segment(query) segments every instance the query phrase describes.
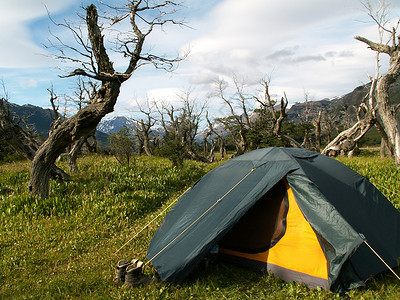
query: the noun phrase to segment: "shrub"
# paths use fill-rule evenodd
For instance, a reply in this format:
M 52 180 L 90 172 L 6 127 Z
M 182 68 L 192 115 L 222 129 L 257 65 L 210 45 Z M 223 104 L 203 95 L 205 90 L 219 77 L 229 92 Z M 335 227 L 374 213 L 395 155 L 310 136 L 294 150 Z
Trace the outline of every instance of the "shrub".
M 135 138 L 133 134 L 131 129 L 125 126 L 117 132 L 110 135 L 109 137 L 110 149 L 111 153 L 115 156 L 119 163 L 129 165 L 130 161 L 130 158 L 134 155 L 136 142 L 135 143 Z

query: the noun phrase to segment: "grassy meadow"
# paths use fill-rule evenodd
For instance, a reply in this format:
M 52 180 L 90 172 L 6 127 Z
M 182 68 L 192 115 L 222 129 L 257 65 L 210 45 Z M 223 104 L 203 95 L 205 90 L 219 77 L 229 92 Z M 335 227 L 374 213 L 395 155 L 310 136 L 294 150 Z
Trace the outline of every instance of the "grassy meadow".
M 400 299 L 400 282 L 390 273 L 381 274 L 370 280 L 367 289 L 353 290 L 344 295 L 318 290 L 312 290 L 301 284 L 284 282 L 270 275 L 263 275 L 231 266 L 220 264 L 198 269 L 182 285 L 160 282 L 150 286 L 134 288 L 125 288 L 113 284 L 114 266 L 120 258 L 135 258 L 144 259 L 149 241 L 163 218 L 163 211 L 170 205 L 189 187 L 218 163 L 209 165 L 197 162 L 185 161 L 183 169 L 174 168 L 169 160 L 160 158 L 138 157 L 132 166 L 121 166 L 113 157 L 92 155 L 78 159 L 80 171 L 67 182 L 51 181 L 51 196 L 44 200 L 31 197 L 27 192 L 30 169 L 30 162 L 0 163 L 0 299 L 293 299 Z M 373 157 L 361 157 L 351 159 L 339 158 L 343 162 L 370 179 L 400 211 L 400 193 L 398 187 L 400 172 L 390 160 L 383 160 Z M 147 275 L 158 276 L 150 265 L 143 270 Z M 151 225 L 139 233 L 141 229 L 153 219 Z M 68 169 L 61 163 L 61 168 Z

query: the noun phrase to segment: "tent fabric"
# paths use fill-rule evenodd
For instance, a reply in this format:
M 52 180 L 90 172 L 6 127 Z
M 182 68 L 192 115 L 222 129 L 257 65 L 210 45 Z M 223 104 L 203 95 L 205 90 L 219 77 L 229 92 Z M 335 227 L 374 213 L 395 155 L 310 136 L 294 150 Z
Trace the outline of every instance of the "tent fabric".
M 303 214 L 315 231 L 319 235 L 320 243 L 329 262 L 329 287 L 338 279 L 343 264 L 363 242 L 359 235 L 326 199 L 322 193 L 317 188 L 308 178 L 304 176 L 288 175 L 287 178 L 295 196 L 297 203 Z M 357 287 L 364 284 L 357 278 Z
M 383 271 L 385 267 L 362 243 L 359 233 L 363 233 L 371 244 L 391 266 L 396 266 L 400 251 L 400 214 L 386 198 L 366 179 L 354 171 L 333 159 L 307 150 L 288 148 L 265 148 L 256 150 L 230 160 L 209 172 L 183 195 L 167 215 L 150 242 L 146 257 L 150 260 L 162 279 L 179 283 L 183 281 L 186 277 L 208 253 L 214 245 L 218 244 L 241 219 L 268 191 L 285 177 L 293 193 L 296 203 L 313 230 L 327 261 L 328 289 L 346 289 L 361 285 L 370 276 Z
M 288 210 L 286 220 L 287 224 L 285 233 L 275 245 L 265 251 L 254 253 L 247 251 L 232 251 L 229 245 L 224 245 L 225 236 L 219 244 L 223 260 L 228 261 L 232 261 L 237 264 L 245 266 L 249 263 L 248 259 L 252 261 L 250 267 L 257 270 L 266 270 L 277 275 L 287 281 L 294 280 L 300 282 L 304 282 L 311 287 L 317 287 L 317 286 L 329 289 L 327 260 L 316 234 L 302 213 L 296 202 L 293 192 L 285 180 L 281 181 L 285 190 L 288 201 Z M 249 210 L 246 214 L 252 213 L 252 218 L 257 216 Z M 247 260 L 237 261 L 237 256 Z M 260 262 L 256 265 L 254 261 Z

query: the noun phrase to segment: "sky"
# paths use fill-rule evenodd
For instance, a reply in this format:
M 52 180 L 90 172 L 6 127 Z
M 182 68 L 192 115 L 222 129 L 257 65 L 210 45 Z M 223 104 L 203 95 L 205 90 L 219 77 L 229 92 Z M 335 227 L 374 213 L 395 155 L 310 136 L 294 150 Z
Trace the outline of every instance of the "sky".
M 136 98 L 139 102 L 146 98 L 174 103 L 182 90 L 191 90 L 195 98 L 204 98 L 213 91 L 216 80 L 230 81 L 234 76 L 246 83 L 249 91 L 258 90 L 261 78 L 270 78 L 271 95 L 280 98 L 285 91 L 290 104 L 304 101 L 306 93 L 309 100 L 319 100 L 343 95 L 352 91 L 355 87 L 368 82 L 368 74 L 375 75 L 375 54 L 364 44 L 353 38 L 358 35 L 377 41 L 377 26 L 367 14 L 360 0 L 248 0 L 187 0 L 178 14 L 178 18 L 184 17 L 188 27 L 169 26 L 149 37 L 146 47 L 160 54 L 174 55 L 190 50 L 189 54 L 174 72 L 170 73 L 147 66 L 139 69 L 123 86 L 112 116 L 129 114 L 136 109 Z M 59 77 L 66 74 L 64 70 L 72 70 L 70 64 L 53 59 L 50 55 L 52 50 L 45 47 L 54 34 L 66 42 L 73 42 L 69 33 L 54 25 L 48 15 L 48 11 L 53 20 L 60 23 L 66 20 L 78 21 L 77 13 L 84 13 L 83 7 L 90 3 L 98 4 L 97 0 L 0 0 L 0 77 L 6 89 L 1 88 L 0 96 L 7 92 L 9 101 L 20 105 L 27 104 L 49 107 L 50 93 L 46 90 L 52 86 L 57 95 L 71 94 L 77 81 Z M 224 114 L 220 99 L 209 98 L 209 109 L 216 115 Z M 390 18 L 397 20 L 400 16 L 400 1 L 393 0 L 390 7 Z M 383 56 L 381 62 L 381 73 L 388 67 L 387 58 Z M 115 56 L 114 64 L 123 68 L 125 62 Z

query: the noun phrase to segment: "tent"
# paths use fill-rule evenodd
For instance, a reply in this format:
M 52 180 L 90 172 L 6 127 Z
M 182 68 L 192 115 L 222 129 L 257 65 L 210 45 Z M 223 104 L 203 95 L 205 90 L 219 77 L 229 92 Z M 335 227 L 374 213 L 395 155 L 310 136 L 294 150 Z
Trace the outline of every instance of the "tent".
M 169 212 L 151 240 L 146 257 L 150 260 L 162 279 L 178 283 L 182 282 L 210 251 L 218 244 L 218 257 L 245 266 L 272 273 L 286 281 L 302 282 L 311 287 L 321 287 L 327 290 L 342 291 L 364 285 L 367 278 L 388 269 L 385 264 L 393 268 L 398 265 L 400 254 L 400 213 L 366 178 L 334 159 L 303 149 L 273 147 L 256 150 L 232 159 L 217 167 L 205 175 L 184 194 Z

